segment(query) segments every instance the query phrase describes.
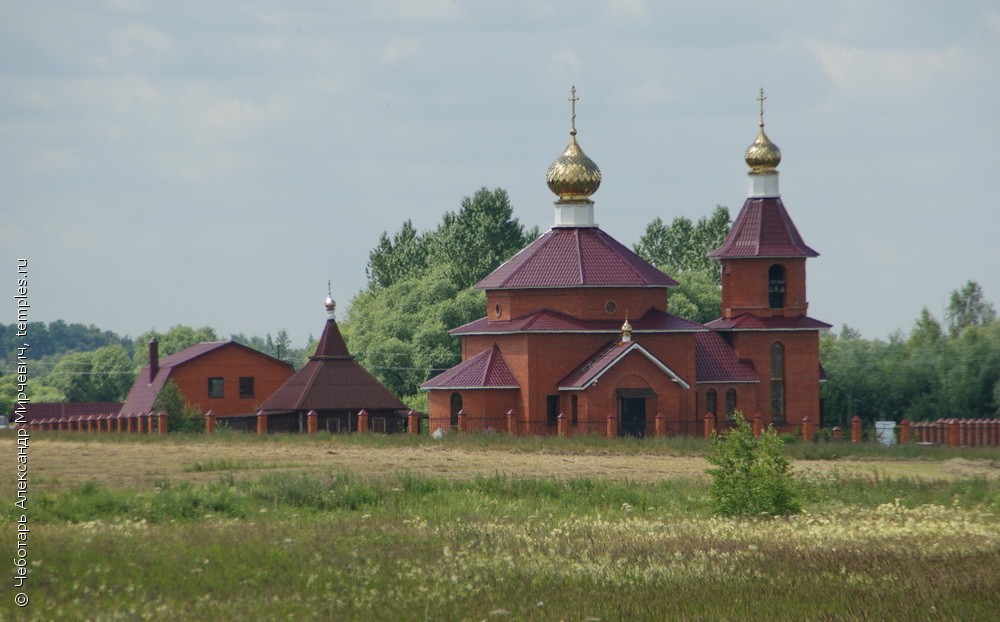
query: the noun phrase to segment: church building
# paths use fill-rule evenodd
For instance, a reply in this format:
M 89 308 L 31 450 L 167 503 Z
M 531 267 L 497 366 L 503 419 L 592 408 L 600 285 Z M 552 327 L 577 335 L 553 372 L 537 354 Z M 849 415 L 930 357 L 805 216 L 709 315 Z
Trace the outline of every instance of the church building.
M 488 316 L 450 331 L 462 338 L 462 362 L 421 385 L 429 392 L 430 430 L 455 428 L 462 417 L 464 429 L 508 430 L 518 434 L 555 434 L 561 415 L 570 434 L 615 433 L 621 436 L 651 436 L 659 414 L 668 434 L 701 435 L 705 413 L 713 413 L 722 428 L 738 409 L 750 418 L 758 413 L 780 431 L 795 432 L 805 418 L 820 423 L 819 331 L 830 326 L 807 316 L 806 259 L 819 255 L 804 242 L 783 204 L 778 187 L 779 148 L 764 133 L 763 105 L 758 135 L 745 154 L 750 180 L 749 195 L 723 244 L 709 255 L 722 264 L 721 318 L 703 325 L 667 313 L 668 291 L 678 283 L 597 227 L 593 197 L 601 182 L 601 170 L 582 150 L 575 137 L 575 94 L 569 145 L 547 171 L 547 184 L 556 197 L 554 226 L 476 285 L 486 293 Z

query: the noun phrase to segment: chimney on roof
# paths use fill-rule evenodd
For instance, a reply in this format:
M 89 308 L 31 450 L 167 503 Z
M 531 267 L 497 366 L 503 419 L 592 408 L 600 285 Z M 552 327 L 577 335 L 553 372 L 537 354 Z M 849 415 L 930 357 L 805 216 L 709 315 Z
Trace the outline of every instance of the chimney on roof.
M 158 342 L 155 336 L 149 341 L 149 382 L 152 383 L 159 370 L 158 355 Z

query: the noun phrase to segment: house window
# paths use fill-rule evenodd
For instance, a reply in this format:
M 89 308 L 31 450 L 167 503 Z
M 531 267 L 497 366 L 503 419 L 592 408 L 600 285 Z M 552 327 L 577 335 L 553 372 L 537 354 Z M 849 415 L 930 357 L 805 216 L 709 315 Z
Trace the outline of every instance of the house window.
M 734 421 L 734 415 L 737 405 L 737 400 L 736 389 L 731 388 L 726 391 L 726 413 L 727 421 Z
M 605 304 L 604 309 L 607 314 L 613 314 L 617 309 L 617 304 L 612 300 L 608 300 Z
M 255 391 L 255 377 L 239 377 L 239 398 L 253 398 Z
M 451 395 L 450 402 L 450 426 L 453 428 L 457 428 L 458 424 L 458 414 L 462 409 L 462 398 L 460 394 L 455 392 Z
M 576 426 L 578 423 L 578 396 L 574 394 L 571 397 L 571 425 Z
M 771 407 L 772 421 L 777 422 L 785 422 L 785 417 L 784 370 L 785 366 L 784 360 L 785 356 L 784 346 L 779 342 L 774 342 L 771 348 L 771 370 L 770 374 L 771 394 Z
M 224 396 L 224 392 L 223 388 L 224 386 L 222 377 L 210 377 L 208 380 L 208 396 L 211 398 L 221 398 Z
M 779 309 L 784 308 L 784 301 L 786 285 L 785 276 L 785 270 L 783 266 L 779 264 L 775 264 L 770 267 L 768 272 L 769 288 L 769 306 L 773 309 Z
M 556 426 L 558 422 L 559 408 L 559 395 L 551 395 L 546 397 L 547 403 L 547 410 L 546 425 L 552 427 Z
M 706 395 L 706 407 L 707 413 L 711 413 L 713 415 L 717 415 L 717 393 L 715 389 L 709 389 Z

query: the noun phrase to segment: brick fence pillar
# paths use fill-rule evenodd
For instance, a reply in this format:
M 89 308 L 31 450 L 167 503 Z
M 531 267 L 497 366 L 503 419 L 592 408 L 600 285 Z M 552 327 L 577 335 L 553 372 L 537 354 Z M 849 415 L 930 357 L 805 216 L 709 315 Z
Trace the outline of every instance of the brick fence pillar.
M 569 420 L 564 413 L 560 413 L 557 417 L 557 435 L 562 438 L 567 436 L 569 425 Z
M 754 437 L 758 437 L 761 435 L 763 428 L 763 416 L 758 412 L 753 416 L 752 426 L 752 430 Z
M 711 438 L 715 430 L 716 421 L 713 413 L 710 412 L 705 415 L 703 422 L 703 436 L 706 438 Z
M 419 435 L 419 413 L 416 411 L 411 409 L 407 414 L 408 430 L 409 434 L 414 435 Z
M 213 434 L 216 429 L 216 416 L 213 411 L 209 410 L 205 416 L 205 430 L 206 434 Z
M 460 409 L 456 416 L 457 422 L 457 432 L 464 432 L 467 415 L 464 410 L 465 409 Z
M 832 433 L 834 442 L 842 442 L 843 438 L 843 432 L 842 427 L 836 426 L 832 429 Z
M 145 432 L 146 416 L 140 412 L 136 418 L 137 424 L 137 432 L 141 434 Z
M 268 422 L 267 415 L 262 411 L 258 411 L 256 418 L 256 434 L 267 434 L 268 430 Z
M 951 418 L 953 419 L 946 420 L 947 432 L 947 444 L 950 446 L 958 446 L 960 437 L 960 424 L 958 419 Z
M 607 418 L 606 429 L 606 434 L 607 438 L 614 438 L 618 436 L 617 421 L 614 413 L 610 413 Z
M 815 431 L 815 427 L 812 419 L 808 414 L 801 420 L 801 429 L 803 440 L 806 442 L 812 442 Z
M 135 418 L 134 413 L 128 413 L 126 421 L 126 429 L 128 433 L 133 433 L 136 431 Z
M 911 430 L 911 423 L 906 419 L 902 419 L 899 425 L 899 444 L 906 444 L 910 442 Z
M 307 421 L 306 424 L 306 430 L 307 434 L 314 435 L 318 433 L 318 413 L 314 410 L 310 410 L 306 416 Z
M 363 434 L 368 432 L 369 428 L 369 413 L 363 409 L 358 412 L 358 432 Z M 461 427 L 461 413 L 459 413 L 459 427 Z
M 655 416 L 654 423 L 654 431 L 656 438 L 665 437 L 667 433 L 667 418 L 661 411 Z
M 508 433 L 513 435 L 517 433 L 517 413 L 515 409 L 510 409 L 507 413 L 507 429 Z
M 860 443 L 862 439 L 862 419 L 858 416 L 854 416 L 851 421 L 851 443 Z
M 168 416 L 165 411 L 161 411 L 157 416 L 157 420 L 158 428 L 157 430 L 158 434 L 163 435 L 167 434 L 168 430 Z

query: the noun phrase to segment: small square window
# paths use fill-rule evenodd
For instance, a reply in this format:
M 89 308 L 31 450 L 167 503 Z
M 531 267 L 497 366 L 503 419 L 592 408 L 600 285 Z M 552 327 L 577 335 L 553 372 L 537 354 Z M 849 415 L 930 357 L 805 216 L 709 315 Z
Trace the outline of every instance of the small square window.
M 210 398 L 222 398 L 224 394 L 223 387 L 223 377 L 210 377 L 208 380 L 208 394 Z
M 255 379 L 254 377 L 240 377 L 239 382 L 239 398 L 254 398 Z

